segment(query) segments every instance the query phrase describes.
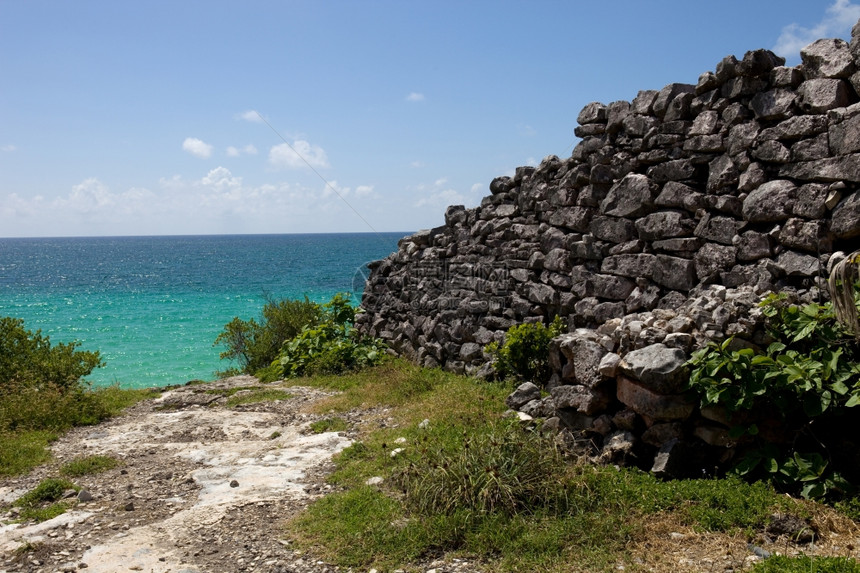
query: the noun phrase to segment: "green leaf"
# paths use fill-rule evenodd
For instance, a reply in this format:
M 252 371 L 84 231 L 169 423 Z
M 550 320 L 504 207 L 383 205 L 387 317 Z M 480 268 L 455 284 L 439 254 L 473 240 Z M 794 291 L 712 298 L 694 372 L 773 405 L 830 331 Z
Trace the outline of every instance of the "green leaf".
M 860 395 L 859 395 L 855 393 L 851 396 L 845 404 L 845 407 L 852 407 L 857 406 L 860 402 Z
M 786 345 L 778 341 L 775 341 L 768 346 L 767 350 L 767 354 L 770 355 L 777 353 L 782 352 L 787 348 Z
M 805 326 L 792 338 L 791 342 L 797 342 L 808 337 L 815 329 L 817 323 L 811 322 Z
M 805 499 L 815 499 L 823 497 L 826 493 L 826 489 L 825 484 L 818 482 L 811 482 L 805 484 L 801 491 L 801 496 Z

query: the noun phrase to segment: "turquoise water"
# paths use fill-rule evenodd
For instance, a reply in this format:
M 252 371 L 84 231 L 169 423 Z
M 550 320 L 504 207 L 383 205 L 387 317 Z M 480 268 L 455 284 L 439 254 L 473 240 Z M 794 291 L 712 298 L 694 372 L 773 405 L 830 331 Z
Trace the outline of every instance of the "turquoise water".
M 83 350 L 99 350 L 106 365 L 88 377 L 94 386 L 118 383 L 124 387 L 145 387 L 184 383 L 192 379 L 211 379 L 215 371 L 231 365 L 217 357 L 221 349 L 213 346 L 214 338 L 235 315 L 245 319 L 258 317 L 266 298 L 303 298 L 324 302 L 337 292 L 361 292 L 367 262 L 388 256 L 405 233 L 341 234 L 80 238 L 0 239 L 0 315 L 23 318 L 26 328 L 47 334 L 53 342 L 79 341 Z

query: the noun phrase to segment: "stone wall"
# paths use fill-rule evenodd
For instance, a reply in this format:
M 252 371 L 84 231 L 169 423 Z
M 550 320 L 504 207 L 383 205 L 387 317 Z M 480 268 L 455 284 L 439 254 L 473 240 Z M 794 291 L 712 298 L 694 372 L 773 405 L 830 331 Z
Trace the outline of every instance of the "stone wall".
M 591 429 L 629 456 L 635 441 L 658 451 L 690 434 L 717 447 L 725 446 L 725 426 L 717 414 L 700 411 L 681 394 L 685 362 L 692 349 L 733 334 L 754 344 L 762 323 L 754 308 L 764 292 L 789 289 L 801 296 L 812 297 L 833 252 L 857 248 L 860 229 L 860 21 L 850 41 L 820 40 L 801 50 L 802 65 L 791 68 L 767 49 L 748 52 L 741 60 L 729 55 L 694 85 L 671 84 L 658 91 L 641 91 L 631 102 L 591 103 L 578 114 L 575 134 L 582 139 L 568 159 L 549 156 L 537 167 L 519 167 L 513 177 L 496 177 L 479 208 L 448 207 L 443 226 L 402 239 L 397 252 L 372 265 L 357 326 L 366 333 L 382 338 L 397 352 L 423 364 L 471 374 L 490 374 L 485 345 L 502 339 L 508 326 L 565 316 L 571 332 L 553 341 L 554 379 L 533 382 L 552 391 L 549 399 L 512 397 L 512 404 L 571 428 Z

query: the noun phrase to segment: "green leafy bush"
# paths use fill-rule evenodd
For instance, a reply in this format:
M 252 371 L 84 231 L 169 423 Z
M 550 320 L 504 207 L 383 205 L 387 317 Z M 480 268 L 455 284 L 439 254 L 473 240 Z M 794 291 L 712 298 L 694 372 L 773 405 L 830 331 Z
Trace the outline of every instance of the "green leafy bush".
M 0 322 L 0 393 L 6 391 L 16 392 L 22 387 L 44 388 L 53 387 L 63 392 L 78 389 L 82 378 L 103 365 L 98 351 L 79 351 L 79 342 L 63 343 L 52 345 L 48 337 L 42 335 L 40 331 L 34 332 L 24 329 L 24 320 L 10 317 L 1 317 Z
M 488 345 L 486 349 L 495 359 L 494 366 L 497 373 L 504 378 L 514 378 L 534 382 L 541 386 L 551 375 L 549 363 L 549 344 L 551 339 L 561 334 L 564 329 L 560 317 L 556 317 L 548 327 L 539 322 L 516 325 L 509 328 L 506 334 L 504 344 L 500 345 L 494 342 Z
M 384 355 L 382 341 L 362 336 L 352 328 L 356 310 L 350 304 L 348 295 L 338 294 L 323 306 L 320 322 L 305 327 L 293 338 L 285 342 L 277 359 L 274 363 L 280 368 L 283 376 L 288 378 L 311 374 L 335 374 L 351 370 L 357 370 L 378 363 Z
M 226 349 L 220 353 L 220 358 L 238 362 L 238 368 L 225 371 L 219 374 L 247 373 L 252 375 L 266 368 L 277 358 L 284 343 L 298 335 L 306 327 L 319 323 L 322 311 L 321 306 L 305 297 L 305 300 L 267 300 L 262 310 L 260 321 L 252 319 L 245 321 L 235 316 L 214 341 L 214 346 L 222 346 Z
M 788 302 L 784 296 L 771 295 L 761 304 L 774 342 L 762 353 L 750 348 L 734 348 L 736 342 L 732 338 L 720 344 L 714 343 L 694 353 L 689 387 L 700 397 L 701 406 L 722 406 L 736 423 L 730 434 L 745 446 L 746 454 L 735 468 L 741 475 L 758 476 L 765 475 L 788 490 L 798 486 L 803 497 L 820 497 L 828 493 L 844 493 L 849 486 L 830 463 L 830 456 L 823 441 L 813 433 L 816 426 L 826 426 L 821 420 L 832 420 L 844 415 L 845 410 L 860 403 L 860 353 L 853 338 L 848 336 L 836 320 L 830 303 L 799 306 Z M 780 440 L 762 434 L 760 423 L 769 417 L 778 419 L 782 425 Z

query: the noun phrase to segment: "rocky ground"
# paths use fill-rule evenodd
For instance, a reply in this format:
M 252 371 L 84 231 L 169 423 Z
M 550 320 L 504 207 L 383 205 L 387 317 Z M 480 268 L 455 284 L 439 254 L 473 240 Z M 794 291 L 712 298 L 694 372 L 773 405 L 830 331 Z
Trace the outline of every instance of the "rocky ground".
M 307 407 L 327 394 L 310 388 L 290 388 L 291 399 L 226 408 L 226 390 L 258 385 L 252 377 L 235 377 L 211 384 L 184 387 L 165 392 L 159 399 L 142 402 L 120 417 L 100 425 L 73 430 L 53 445 L 54 462 L 25 476 L 0 481 L 0 522 L 0 571 L 54 572 L 83 570 L 103 572 L 134 571 L 184 573 L 234 571 L 298 572 L 335 570 L 292 549 L 280 524 L 328 489 L 323 477 L 330 471 L 331 456 L 350 444 L 351 432 L 313 434 L 308 427 L 316 418 Z M 122 460 L 121 466 L 103 473 L 73 479 L 93 498 L 84 502 L 72 497 L 72 510 L 42 524 L 13 523 L 17 513 L 7 505 L 46 477 L 56 477 L 60 465 L 78 456 L 105 454 Z
M 142 402 L 119 417 L 95 427 L 75 429 L 52 445 L 54 460 L 25 476 L 0 479 L 0 573 L 93 571 L 98 572 L 141 571 L 149 573 L 217 573 L 222 572 L 321 573 L 341 570 L 291 546 L 286 521 L 314 500 L 332 490 L 324 478 L 332 469 L 331 456 L 351 443 L 361 428 L 386 422 L 384 411 L 355 411 L 347 414 L 348 431 L 316 434 L 308 426 L 320 418 L 310 407 L 329 394 L 315 389 L 292 387 L 288 399 L 227 407 L 227 394 L 249 392 L 260 384 L 252 377 L 236 377 L 209 384 L 170 389 L 157 399 Z M 851 521 L 826 511 L 815 518 L 820 534 L 812 544 L 796 545 L 777 534 L 760 534 L 752 545 L 744 535 L 730 536 L 701 533 L 675 521 L 671 515 L 657 516 L 630 545 L 631 562 L 616 570 L 661 571 L 742 571 L 768 553 L 852 555 L 860 549 L 860 531 Z M 102 473 L 72 479 L 86 494 L 69 492 L 70 511 L 40 524 L 19 521 L 11 502 L 47 477 L 57 477 L 61 465 L 75 458 L 94 454 L 109 455 L 121 460 L 120 466 Z M 450 556 L 437 556 L 403 570 L 433 573 L 476 573 L 485 568 L 479 563 Z

